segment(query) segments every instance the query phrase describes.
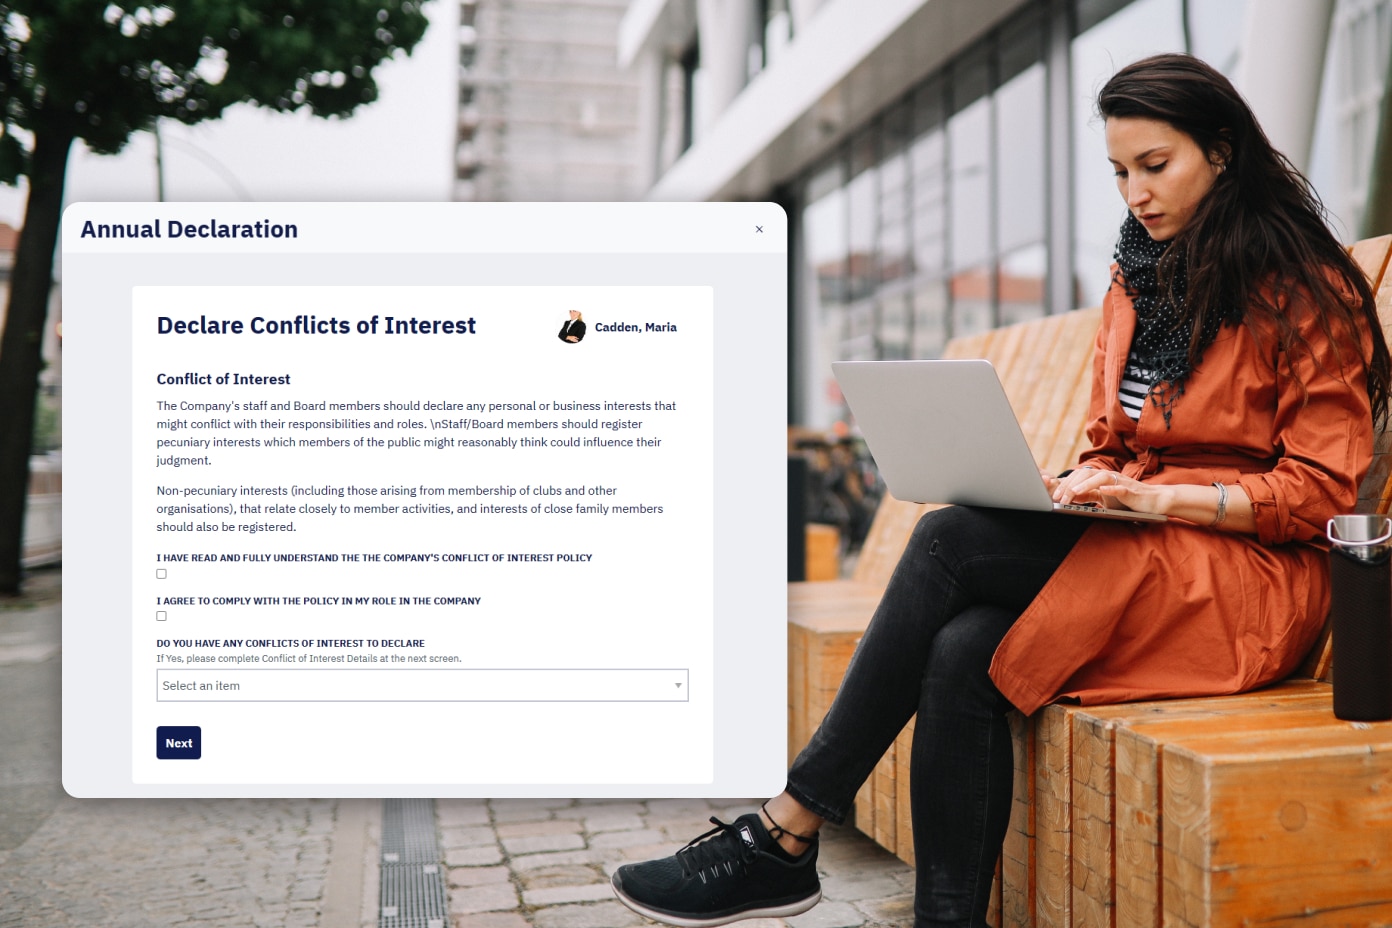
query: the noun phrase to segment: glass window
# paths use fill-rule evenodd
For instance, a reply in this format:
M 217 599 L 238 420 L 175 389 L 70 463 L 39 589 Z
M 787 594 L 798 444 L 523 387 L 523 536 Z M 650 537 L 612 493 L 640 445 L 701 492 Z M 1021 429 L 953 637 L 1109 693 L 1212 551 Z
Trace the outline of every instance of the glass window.
M 1002 64 L 1017 62 L 1032 53 L 1034 62 L 1020 69 L 996 91 L 995 98 L 997 181 L 996 209 L 999 247 L 1002 252 L 1045 240 L 1046 147 L 1045 70 L 1042 61 L 1038 27 L 1024 33 L 1017 33 L 1014 41 L 1002 43 Z
M 876 246 L 876 235 L 878 219 L 878 165 L 876 141 L 873 131 L 866 131 L 853 141 L 849 150 L 851 178 L 847 186 L 848 252 L 848 297 L 846 335 L 840 350 L 840 358 L 851 360 L 869 360 L 878 357 L 876 307 L 874 292 L 878 282 L 878 258 Z
M 907 287 L 911 273 L 910 250 L 910 196 L 908 145 L 913 111 L 908 103 L 901 103 L 888 111 L 880 124 L 880 147 L 877 248 L 879 273 L 878 336 L 879 356 L 883 358 L 905 358 L 910 356 L 912 332 L 912 299 Z
M 946 181 L 946 143 L 944 86 L 936 82 L 917 92 L 914 99 L 914 136 L 909 148 L 909 170 L 911 175 L 913 256 L 914 269 L 917 274 L 941 277 L 946 273 L 947 188 Z
M 831 372 L 831 362 L 839 358 L 846 324 L 847 232 L 845 174 L 841 159 L 836 159 L 812 175 L 805 186 L 802 201 L 805 205 L 801 214 L 801 240 L 802 244 L 799 329 L 806 334 L 800 342 L 807 354 L 797 360 L 802 369 L 800 392 L 803 398 L 802 422 L 815 426 L 826 426 L 841 416 L 844 406 Z
M 1073 201 L 1075 234 L 1073 261 L 1082 305 L 1098 305 L 1109 283 L 1108 272 L 1120 224 L 1126 215 L 1126 205 L 1117 192 L 1114 174 L 1107 158 L 1102 122 L 1095 115 L 1096 93 L 1117 69 L 1146 55 L 1183 49 L 1180 0 L 1137 0 L 1078 35 L 1072 42 L 1073 133 Z
M 867 131 L 853 141 L 850 151 L 851 179 L 847 188 L 849 247 L 849 296 L 853 299 L 860 299 L 870 294 L 878 283 L 876 240 L 878 190 L 877 186 L 878 172 L 874 134 Z
M 955 272 L 983 264 L 988 260 L 991 252 L 990 201 L 991 100 L 986 94 L 987 63 L 983 54 L 974 56 L 954 69 L 955 84 L 952 90 L 955 111 L 948 121 L 948 145 L 951 229 L 951 266 Z
M 699 43 L 694 41 L 680 56 L 679 63 L 683 77 L 682 92 L 682 112 L 681 151 L 688 149 L 695 141 L 703 125 L 704 90 L 705 76 L 701 69 Z
M 948 164 L 950 215 L 950 250 L 952 318 L 952 335 L 965 335 L 987 330 L 995 325 L 991 276 L 992 242 L 991 152 L 992 148 L 991 99 L 987 94 L 989 70 L 984 48 L 964 57 L 952 70 L 954 112 L 948 120 Z
M 1046 226 L 1047 161 L 1045 71 L 1043 62 L 1042 25 L 1037 15 L 1023 15 L 1001 34 L 999 70 L 1003 81 L 995 93 L 996 203 L 997 266 L 995 292 L 1001 325 L 1044 315 L 1047 273 Z
M 945 277 L 920 277 L 913 294 L 913 319 L 911 356 L 917 358 L 934 358 L 940 356 L 949 336 L 948 287 Z
M 879 328 L 878 341 L 878 357 L 886 359 L 901 359 L 911 357 L 911 295 L 900 287 L 895 290 L 881 294 L 878 306 Z
M 910 214 L 909 166 L 908 149 L 911 112 L 907 105 L 899 105 L 887 114 L 881 125 L 881 141 L 883 152 L 879 167 L 878 226 L 879 280 L 885 284 L 907 277 L 911 270 L 909 255 Z
M 1008 325 L 1045 315 L 1045 291 L 1047 279 L 1047 249 L 1043 241 L 1018 248 L 1003 255 L 999 261 L 997 277 L 997 296 L 999 303 L 1000 325 Z
M 1075 7 L 1074 20 L 1078 31 L 1083 33 L 1126 6 L 1132 0 L 1075 0 Z
M 912 329 L 910 353 L 913 357 L 930 358 L 939 356 L 949 335 L 950 318 L 948 314 L 946 231 L 947 227 L 946 118 L 945 83 L 933 81 L 917 91 L 912 102 L 912 137 L 908 150 L 908 166 L 912 196 L 911 228 L 913 268 L 915 281 L 912 298 Z

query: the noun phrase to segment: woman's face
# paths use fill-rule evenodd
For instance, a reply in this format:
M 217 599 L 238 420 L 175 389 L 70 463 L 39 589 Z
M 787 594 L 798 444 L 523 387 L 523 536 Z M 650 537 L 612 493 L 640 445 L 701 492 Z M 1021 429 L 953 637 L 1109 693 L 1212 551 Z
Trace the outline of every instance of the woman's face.
M 1155 241 L 1168 241 L 1182 230 L 1213 185 L 1222 168 L 1212 162 L 1191 137 L 1164 121 L 1138 117 L 1112 117 L 1106 121 L 1105 132 L 1108 157 L 1115 171 L 1118 189 L 1132 212 Z
M 579 312 L 575 310 L 569 310 L 569 316 L 572 321 L 579 317 Z

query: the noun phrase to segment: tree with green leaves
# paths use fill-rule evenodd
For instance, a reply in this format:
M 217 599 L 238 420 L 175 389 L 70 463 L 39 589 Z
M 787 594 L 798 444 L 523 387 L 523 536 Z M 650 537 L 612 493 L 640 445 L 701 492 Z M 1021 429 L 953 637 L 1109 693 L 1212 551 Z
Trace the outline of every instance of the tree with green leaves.
M 41 353 L 69 152 L 79 139 L 96 153 L 118 153 L 136 131 L 151 130 L 162 117 L 188 124 L 219 118 L 227 107 L 244 102 L 286 112 L 307 108 L 316 116 L 346 116 L 378 96 L 373 69 L 399 52 L 410 53 L 428 25 L 417 0 L 164 0 L 102 3 L 97 0 L 0 0 L 0 180 L 14 185 L 22 175 L 28 182 L 25 220 L 18 240 L 0 351 L 0 595 L 19 592 L 22 533 Z

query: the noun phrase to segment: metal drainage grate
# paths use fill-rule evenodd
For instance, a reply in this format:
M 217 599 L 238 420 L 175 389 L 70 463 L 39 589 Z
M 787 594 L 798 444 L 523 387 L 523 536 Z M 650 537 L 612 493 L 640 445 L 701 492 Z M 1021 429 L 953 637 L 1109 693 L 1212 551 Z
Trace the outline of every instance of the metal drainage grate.
M 444 877 L 436 834 L 433 801 L 428 799 L 384 799 L 382 833 L 382 859 L 380 871 L 380 905 L 379 928 L 444 928 L 447 922 L 447 906 Z

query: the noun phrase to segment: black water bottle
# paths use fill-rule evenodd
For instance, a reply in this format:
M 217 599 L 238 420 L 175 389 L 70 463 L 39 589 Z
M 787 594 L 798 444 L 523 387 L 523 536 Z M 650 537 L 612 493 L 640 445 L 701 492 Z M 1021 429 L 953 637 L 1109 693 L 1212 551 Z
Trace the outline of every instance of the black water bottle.
M 1336 718 L 1352 721 L 1379 721 L 1392 719 L 1392 520 L 1385 516 L 1347 515 L 1331 518 L 1327 531 L 1333 546 L 1330 550 L 1333 640 L 1333 705 Z

